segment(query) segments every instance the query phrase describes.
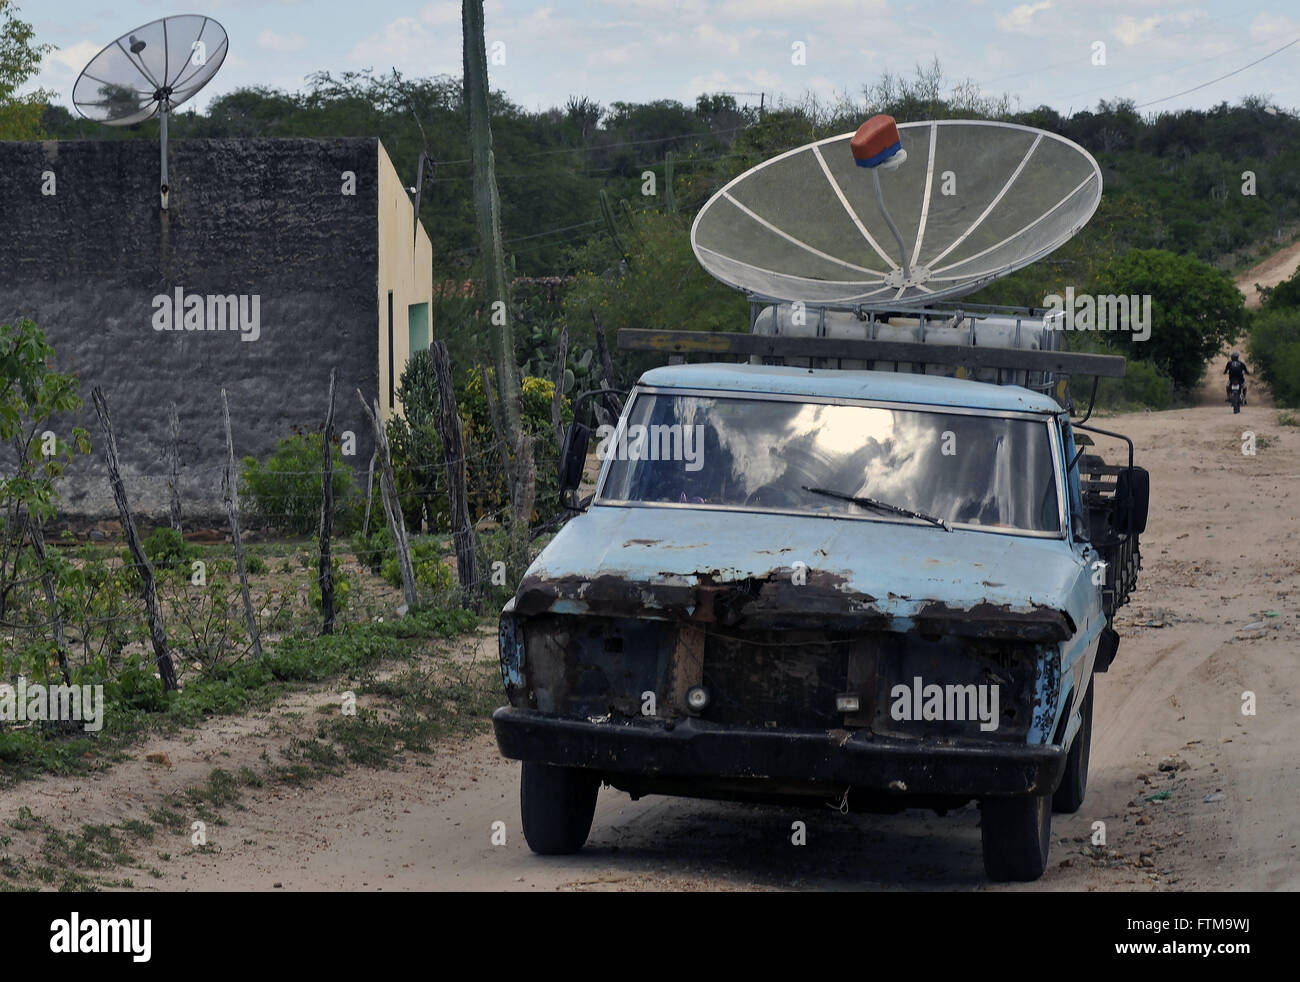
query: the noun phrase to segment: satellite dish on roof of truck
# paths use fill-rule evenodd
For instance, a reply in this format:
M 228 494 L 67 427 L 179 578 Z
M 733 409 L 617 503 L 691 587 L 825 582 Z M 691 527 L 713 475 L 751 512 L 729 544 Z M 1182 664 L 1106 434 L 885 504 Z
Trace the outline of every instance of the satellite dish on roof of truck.
M 201 15 L 180 15 L 155 20 L 113 41 L 95 56 L 78 77 L 73 90 L 73 104 L 85 118 L 108 125 L 127 126 L 159 116 L 161 132 L 161 206 L 166 209 L 169 190 L 167 164 L 167 125 L 169 112 L 196 94 L 217 73 L 228 51 L 228 37 L 223 27 L 214 19 Z
M 691 230 L 696 259 L 716 278 L 762 299 L 897 309 L 964 295 L 1055 250 L 1087 223 L 1099 204 L 1102 184 L 1100 169 L 1090 153 L 1071 141 L 1042 130 L 1000 122 L 949 120 L 896 124 L 889 116 L 877 116 L 853 132 L 796 148 L 749 169 L 716 193 L 699 212 Z

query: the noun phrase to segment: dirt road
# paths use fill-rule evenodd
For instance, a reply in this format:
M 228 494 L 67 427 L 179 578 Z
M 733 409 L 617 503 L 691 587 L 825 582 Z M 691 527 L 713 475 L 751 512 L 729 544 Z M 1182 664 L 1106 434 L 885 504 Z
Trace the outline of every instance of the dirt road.
M 1278 426 L 1274 410 L 1252 404 L 1236 417 L 1221 403 L 1180 411 L 1115 417 L 1109 425 L 1134 437 L 1140 461 L 1151 470 L 1153 503 L 1139 592 L 1118 620 L 1123 640 L 1113 670 L 1098 678 L 1088 800 L 1077 815 L 1055 817 L 1050 871 L 1036 884 L 994 888 L 984 881 L 975 806 L 941 817 L 917 810 L 890 817 L 839 813 L 824 806 L 792 810 L 663 798 L 631 799 L 602 788 L 590 845 L 576 857 L 544 860 L 529 853 L 518 826 L 518 766 L 499 759 L 490 735 L 444 741 L 429 754 L 403 753 L 390 771 L 356 766 L 301 787 L 273 783 L 249 788 L 207 828 L 208 845 L 192 849 L 185 833 L 173 833 L 140 848 L 154 875 L 131 874 L 135 888 L 391 890 L 446 889 L 1123 889 L 1300 889 L 1300 833 L 1293 810 L 1300 797 L 1300 729 L 1296 677 L 1300 622 L 1300 428 Z M 12 831 L 11 851 L 39 855 L 39 831 L 145 819 L 165 794 L 201 784 L 213 767 L 255 769 L 311 725 L 319 707 L 337 704 L 338 692 L 313 688 L 273 711 L 244 718 L 221 718 L 171 740 L 155 740 L 105 774 L 25 784 L 0 804 L 0 823 L 10 824 L 25 804 L 42 824 L 35 832 Z M 492 638 L 463 641 L 457 658 L 494 658 Z M 791 844 L 791 822 L 807 825 L 807 845 Z M 1097 822 L 1105 823 L 1106 846 L 1091 845 Z M 1255 456 L 1241 453 L 1246 431 L 1255 433 Z M 1247 692 L 1254 694 L 1256 715 L 1241 714 Z M 167 754 L 165 766 L 144 760 L 146 752 Z
M 1235 281 L 1238 289 L 1244 294 L 1247 308 L 1259 307 L 1259 295 L 1254 285 L 1269 287 L 1277 285 L 1291 276 L 1300 265 L 1300 241 L 1286 246 L 1237 277 Z

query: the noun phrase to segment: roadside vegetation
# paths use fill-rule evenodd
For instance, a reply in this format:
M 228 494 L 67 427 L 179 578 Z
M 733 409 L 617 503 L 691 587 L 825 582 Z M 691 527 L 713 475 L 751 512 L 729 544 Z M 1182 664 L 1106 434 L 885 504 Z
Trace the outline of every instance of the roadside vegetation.
M 250 595 L 264 655 L 254 656 L 242 603 L 231 545 L 192 543 L 172 528 L 144 529 L 143 548 L 153 570 L 169 648 L 180 688 L 165 692 L 150 645 L 139 571 L 120 542 L 47 532 L 58 516 L 58 478 L 71 460 L 92 450 L 89 433 L 72 429 L 68 441 L 56 437 L 55 417 L 82 404 L 76 377 L 57 371 L 57 356 L 35 324 L 0 325 L 0 447 L 6 448 L 0 496 L 0 683 L 66 684 L 104 687 L 102 730 L 88 732 L 44 720 L 0 719 L 0 788 L 39 773 L 71 773 L 109 766 L 143 735 L 196 725 L 209 717 L 269 706 L 293 685 L 333 678 L 359 678 L 385 658 L 405 657 L 476 629 L 479 617 L 460 607 L 454 576 L 445 565 L 451 543 L 442 535 L 415 536 L 414 551 L 421 561 L 419 606 L 398 614 L 402 596 L 386 572 L 384 545 L 367 539 L 369 566 L 345 551 L 336 557 L 337 633 L 321 635 L 316 542 L 289 539 L 248 545 Z M 278 450 L 264 466 L 246 468 L 259 476 L 248 492 L 256 500 L 277 502 L 286 531 L 300 529 L 307 509 L 320 507 L 319 476 L 312 496 L 296 473 L 278 473 L 269 465 L 284 456 Z M 499 679 L 459 674 L 421 683 L 429 706 L 485 705 L 499 688 Z M 447 721 L 438 713 L 419 730 L 424 739 L 441 732 Z M 295 437 L 286 442 L 298 464 L 309 459 Z
M 1275 287 L 1262 289 L 1261 308 L 1257 311 L 1248 345 L 1248 355 L 1254 371 L 1271 389 L 1277 406 L 1293 409 L 1300 408 L 1300 269 L 1288 279 Z M 1293 414 L 1284 414 L 1283 425 L 1295 425 Z

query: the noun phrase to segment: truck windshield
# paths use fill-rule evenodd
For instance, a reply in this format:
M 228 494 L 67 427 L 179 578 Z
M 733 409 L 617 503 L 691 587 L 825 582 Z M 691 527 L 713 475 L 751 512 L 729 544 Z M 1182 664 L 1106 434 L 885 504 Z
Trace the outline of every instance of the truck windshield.
M 757 397 L 725 397 L 642 392 L 635 396 L 624 427 L 615 434 L 602 430 L 596 452 L 611 461 L 598 501 L 804 513 L 892 521 L 917 521 L 886 510 L 866 507 L 849 499 L 861 496 L 938 519 L 951 525 L 1060 534 L 1060 521 L 1053 454 L 1047 420 L 900 408 L 885 408 Z

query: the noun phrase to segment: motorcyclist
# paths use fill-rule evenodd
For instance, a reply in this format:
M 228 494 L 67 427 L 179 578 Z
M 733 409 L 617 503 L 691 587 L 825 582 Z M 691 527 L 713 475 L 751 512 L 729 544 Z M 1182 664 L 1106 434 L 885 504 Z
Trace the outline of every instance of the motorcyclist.
M 1240 360 L 1238 351 L 1233 351 L 1231 357 L 1224 370 L 1224 374 L 1229 375 L 1226 401 L 1231 401 L 1231 385 L 1236 384 L 1241 385 L 1241 404 L 1246 405 L 1246 387 L 1245 376 L 1250 373 L 1249 368 Z

